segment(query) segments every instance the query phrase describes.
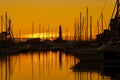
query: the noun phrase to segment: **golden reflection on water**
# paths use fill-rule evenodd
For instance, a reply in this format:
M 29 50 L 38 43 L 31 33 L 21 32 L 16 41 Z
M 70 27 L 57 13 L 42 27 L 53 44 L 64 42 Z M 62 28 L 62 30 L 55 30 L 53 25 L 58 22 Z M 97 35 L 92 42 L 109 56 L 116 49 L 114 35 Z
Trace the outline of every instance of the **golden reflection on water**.
M 53 52 L 49 51 L 47 52 L 30 52 L 26 54 L 21 54 L 12 56 L 2 57 L 0 59 L 0 80 L 104 80 L 110 80 L 110 78 L 106 76 L 102 76 L 99 72 L 72 72 L 74 71 L 70 68 L 79 62 L 79 60 L 73 56 L 72 55 L 68 55 L 64 53 L 60 52 Z

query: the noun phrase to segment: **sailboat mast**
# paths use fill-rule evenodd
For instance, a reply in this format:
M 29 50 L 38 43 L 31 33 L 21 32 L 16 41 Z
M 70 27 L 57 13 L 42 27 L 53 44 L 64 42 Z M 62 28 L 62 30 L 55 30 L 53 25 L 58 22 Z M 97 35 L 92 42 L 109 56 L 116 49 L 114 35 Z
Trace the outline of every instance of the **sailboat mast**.
M 47 30 L 48 35 L 48 39 L 50 39 L 50 25 L 48 25 L 48 32 Z
M 116 16 L 116 36 L 118 36 L 119 31 L 118 27 L 120 26 L 118 25 L 119 23 L 118 19 L 119 15 L 119 0 L 117 0 L 117 10 L 115 18 Z
M 19 29 L 19 41 L 20 43 L 21 35 L 21 29 Z
M 46 35 L 46 40 L 48 38 L 47 33 L 47 26 L 46 28 L 46 33 L 45 31 Z
M 79 22 L 77 20 L 77 26 L 78 34 L 77 32 L 78 42 L 80 38 L 79 39 L 80 35 L 79 37 Z
M 9 24 L 8 33 L 10 36 L 10 38 L 12 38 L 11 31 L 11 19 L 9 19 Z
M 86 35 L 86 40 L 88 40 L 88 6 L 87 8 L 87 12 L 86 10 L 87 16 L 86 14 L 87 18 L 87 24 Z
M 84 16 L 82 18 L 82 24 L 81 31 L 84 30 Z M 81 40 L 82 38 L 82 31 L 81 33 Z M 85 32 L 86 31 L 84 31 L 84 32 Z
M 40 38 L 41 26 L 41 24 L 39 24 L 39 38 Z
M 119 17 L 119 0 L 117 0 L 117 8 L 116 17 Z
M 92 41 L 92 16 L 90 16 L 90 41 Z
M 102 34 L 103 32 L 103 13 L 101 13 L 101 20 L 102 30 Z
M 43 34 L 42 32 L 43 36 L 43 41 L 44 39 L 44 25 L 43 28 Z
M 74 34 L 74 39 L 76 42 L 76 18 L 75 20 L 74 29 L 75 27 Z
M 8 25 L 7 20 L 7 12 L 5 12 L 5 17 L 6 23 L 5 28 L 6 26 L 6 35 L 7 33 L 7 25 L 8 27 L 7 23 Z M 5 38 L 7 39 L 7 34 Z
M 67 41 L 68 39 L 68 26 L 67 28 Z
M 3 30 L 3 16 L 1 16 L 1 27 L 2 39 L 3 41 L 3 32 L 2 34 Z
M 97 19 L 97 23 L 98 33 L 99 35 L 99 21 Z
M 81 36 L 82 32 L 81 31 L 81 21 L 82 13 L 80 11 L 80 42 L 81 40 Z
M 32 23 L 32 39 L 34 35 L 34 20 Z

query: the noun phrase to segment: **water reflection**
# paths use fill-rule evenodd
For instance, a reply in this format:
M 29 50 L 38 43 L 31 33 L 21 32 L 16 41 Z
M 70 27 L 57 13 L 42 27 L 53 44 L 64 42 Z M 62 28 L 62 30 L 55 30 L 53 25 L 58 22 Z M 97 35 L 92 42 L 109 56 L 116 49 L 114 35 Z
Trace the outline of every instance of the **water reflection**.
M 12 55 L 0 57 L 0 80 L 110 80 L 110 77 L 106 76 L 102 74 L 101 75 L 102 69 L 103 68 L 97 67 L 100 69 L 94 69 L 96 68 L 92 66 L 95 66 L 96 64 L 94 65 L 89 65 L 92 63 L 88 64 L 89 63 L 79 64 L 81 63 L 78 59 L 71 55 L 66 54 L 62 52 L 53 52 L 50 51 L 46 52 L 30 52 L 26 54 L 22 53 L 18 55 Z M 79 66 L 78 68 L 77 70 L 77 66 Z M 93 67 L 92 69 L 91 66 Z
M 102 62 L 86 62 L 82 63 L 84 62 L 80 62 L 78 63 L 72 68 L 76 75 L 77 79 L 79 78 L 79 80 L 111 80 L 110 76 L 108 76 L 104 75 L 104 63 Z

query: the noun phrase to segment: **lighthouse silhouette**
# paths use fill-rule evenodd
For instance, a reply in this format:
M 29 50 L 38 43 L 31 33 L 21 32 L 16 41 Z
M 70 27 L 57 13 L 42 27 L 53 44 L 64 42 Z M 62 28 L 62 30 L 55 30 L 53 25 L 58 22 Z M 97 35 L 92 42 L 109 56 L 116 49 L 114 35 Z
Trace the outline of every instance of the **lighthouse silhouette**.
M 62 39 L 62 28 L 60 24 L 59 29 L 59 39 Z

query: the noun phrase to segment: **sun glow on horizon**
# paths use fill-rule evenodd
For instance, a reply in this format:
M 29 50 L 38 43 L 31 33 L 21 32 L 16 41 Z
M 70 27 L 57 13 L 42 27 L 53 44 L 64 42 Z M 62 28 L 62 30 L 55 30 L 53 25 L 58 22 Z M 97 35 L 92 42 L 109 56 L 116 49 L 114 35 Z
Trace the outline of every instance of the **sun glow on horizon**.
M 33 34 L 28 34 L 17 36 L 14 37 L 17 38 L 40 38 L 42 40 L 47 40 L 45 39 L 54 40 L 59 37 L 59 34 L 57 33 L 35 33 Z M 64 34 L 62 34 L 63 41 L 64 40 L 75 40 L 75 38 L 74 34 L 72 34 L 68 33 L 68 35 Z M 83 34 L 81 37 L 82 40 L 85 40 L 85 36 Z M 92 38 L 93 40 L 96 39 L 96 35 L 93 35 Z M 80 39 L 79 38 L 77 34 L 76 36 L 76 40 Z M 90 36 L 89 34 L 88 36 Z M 89 37 L 88 38 L 89 40 Z
M 21 36 L 24 38 L 35 38 L 46 39 L 49 38 L 47 39 L 52 39 L 58 36 L 59 35 L 57 35 L 53 33 L 35 33 L 33 34 L 28 34 Z

